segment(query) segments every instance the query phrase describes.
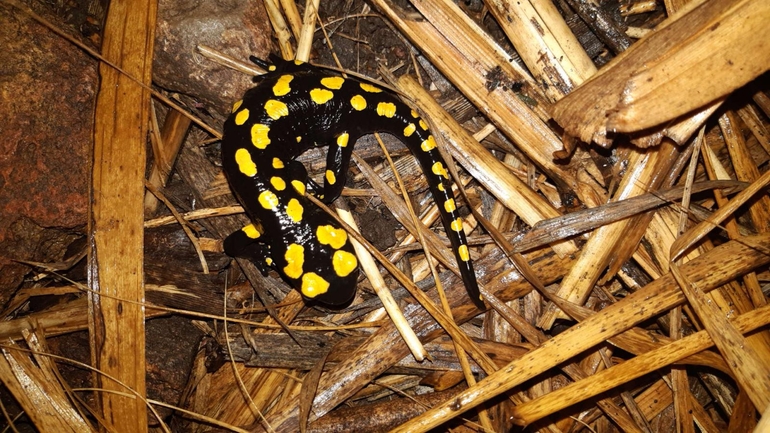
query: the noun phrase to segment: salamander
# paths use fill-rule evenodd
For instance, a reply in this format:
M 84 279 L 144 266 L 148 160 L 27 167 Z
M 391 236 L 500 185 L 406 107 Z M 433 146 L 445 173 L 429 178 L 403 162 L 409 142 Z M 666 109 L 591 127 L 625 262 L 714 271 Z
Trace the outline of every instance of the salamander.
M 451 182 L 446 163 L 440 154 L 426 122 L 392 92 L 366 82 L 341 76 L 307 63 L 271 57 L 270 63 L 254 58 L 254 62 L 269 70 L 266 74 L 255 78 L 256 85 L 234 104 L 231 114 L 224 124 L 222 143 L 223 170 L 233 191 L 253 223 L 227 237 L 224 242 L 224 250 L 229 256 L 249 258 L 266 274 L 271 267 L 301 293 L 305 300 L 332 306 L 344 306 L 354 297 L 359 273 L 358 262 L 347 232 L 330 216 L 306 198 L 309 193 L 328 204 L 341 195 L 353 147 L 358 137 L 375 132 L 387 132 L 399 138 L 416 157 L 426 175 L 429 188 L 438 207 L 468 293 L 475 304 L 483 307 L 459 213 L 451 188 Z M 310 179 L 305 167 L 295 158 L 310 148 L 328 146 L 323 187 Z

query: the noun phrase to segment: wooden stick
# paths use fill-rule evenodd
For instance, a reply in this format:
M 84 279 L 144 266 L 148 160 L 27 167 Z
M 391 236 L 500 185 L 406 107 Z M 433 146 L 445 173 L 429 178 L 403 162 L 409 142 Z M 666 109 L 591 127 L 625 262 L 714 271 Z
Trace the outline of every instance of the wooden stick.
M 365 247 L 360 244 L 357 240 L 351 238 L 351 242 L 355 250 L 361 268 L 367 276 L 372 287 L 382 303 L 390 318 L 401 335 L 413 356 L 418 361 L 422 361 L 428 356 L 427 352 L 413 330 L 409 325 L 397 303 L 393 297 L 389 289 L 372 256 Z M 337 208 L 336 210 L 339 217 L 355 230 L 360 233 L 351 213 L 346 209 Z
M 701 289 L 681 273 L 680 267 L 671 262 L 671 271 L 691 306 L 706 329 L 709 335 L 735 374 L 736 381 L 748 394 L 757 409 L 762 413 L 770 403 L 770 370 L 767 365 L 739 331 L 728 320 L 722 311 L 707 298 Z
M 162 188 L 166 183 L 170 176 L 173 165 L 192 121 L 177 110 L 169 110 L 162 128 L 158 135 L 157 146 L 155 140 L 153 140 L 153 149 L 154 159 L 148 181 L 152 185 L 158 189 Z M 153 214 L 158 205 L 158 199 L 152 194 L 148 192 L 145 195 L 145 214 L 149 216 Z
M 291 44 L 291 38 L 292 34 L 286 21 L 281 13 L 281 10 L 275 0 L 265 0 L 264 2 L 267 13 L 275 33 L 276 38 L 278 41 L 279 49 L 283 58 L 289 59 L 294 57 L 294 50 Z M 300 28 L 299 21 L 295 22 L 291 22 L 288 24 L 292 24 L 291 30 L 296 30 L 293 36 L 298 37 Z
M 564 278 L 556 295 L 561 298 L 581 305 L 587 298 L 604 271 L 612 263 L 623 263 L 631 256 L 641 238 L 642 232 L 631 237 L 630 232 L 642 228 L 639 220 L 643 216 L 623 220 L 603 226 L 595 230 L 583 248 L 574 266 Z M 617 190 L 612 200 L 617 201 L 659 189 L 663 179 L 662 173 L 668 173 L 678 150 L 673 146 L 668 144 L 645 152 L 634 149 L 629 150 L 628 170 L 624 175 Z M 538 322 L 538 326 L 548 329 L 561 313 L 553 304 L 549 304 L 546 311 L 542 314 Z M 645 227 L 649 220 L 645 220 Z
M 133 302 L 118 302 L 115 297 L 140 303 L 144 298 L 143 275 L 143 213 L 145 154 L 149 115 L 150 91 L 129 77 L 136 77 L 147 87 L 150 83 L 157 3 L 152 0 L 125 0 L 111 3 L 106 22 L 102 55 L 127 73 L 122 73 L 104 63 L 100 64 L 101 85 L 96 104 L 94 162 L 91 186 L 92 207 L 89 222 L 89 286 L 93 291 L 89 295 L 91 317 L 89 323 L 93 362 L 98 369 L 128 386 L 141 396 L 145 396 L 145 343 L 144 312 L 142 306 Z M 147 432 L 147 411 L 143 400 L 124 396 L 125 388 L 99 375 L 96 380 L 107 392 L 100 394 L 103 418 L 112 432 Z M 110 296 L 98 296 L 99 292 Z
M 560 99 L 595 73 L 596 68 L 577 40 L 562 17 L 556 11 L 552 3 L 547 1 L 541 2 L 527 1 L 513 2 L 497 0 L 491 0 L 485 4 L 506 34 L 529 69 L 541 84 L 545 93 L 552 102 Z M 568 51 L 563 48 L 562 44 L 566 45 Z M 536 10 L 539 5 L 540 11 Z
M 685 298 L 677 286 L 673 276 L 669 273 L 568 330 L 547 341 L 521 358 L 510 363 L 451 400 L 396 428 L 392 432 L 423 432 L 435 427 L 496 396 L 507 391 L 556 366 L 611 337 L 645 320 L 684 302 Z M 704 290 L 710 290 L 731 280 L 737 276 L 770 262 L 770 256 L 767 245 L 770 240 L 770 235 L 761 235 L 728 242 L 689 262 L 681 267 L 682 274 L 692 281 L 698 281 Z
M 315 27 L 320 0 L 307 0 L 305 6 L 305 10 L 302 22 L 303 23 L 298 43 L 296 59 L 305 62 L 309 61 Z
M 706 331 L 701 331 L 656 349 L 638 356 L 611 368 L 600 372 L 583 380 L 576 382 L 544 396 L 516 407 L 512 409 L 517 424 L 526 425 L 560 410 L 578 403 L 621 385 L 658 369 L 662 368 L 688 356 L 705 350 L 714 344 Z M 734 326 L 742 333 L 750 332 L 767 324 L 769 320 L 770 307 L 766 306 L 741 315 L 735 319 Z
M 710 218 L 700 223 L 689 230 L 676 240 L 672 246 L 670 256 L 672 260 L 676 260 L 685 252 L 714 228 L 719 226 L 724 220 L 733 215 L 735 211 L 758 192 L 763 190 L 770 182 L 770 171 L 767 171 L 755 182 L 735 196 L 728 204 L 712 214 Z

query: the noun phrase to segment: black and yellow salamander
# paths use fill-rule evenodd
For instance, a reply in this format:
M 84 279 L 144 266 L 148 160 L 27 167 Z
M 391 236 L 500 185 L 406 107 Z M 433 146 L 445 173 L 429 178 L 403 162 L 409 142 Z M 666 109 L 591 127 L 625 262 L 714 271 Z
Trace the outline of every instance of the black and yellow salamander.
M 304 196 L 309 193 L 328 204 L 339 196 L 343 188 L 353 146 L 360 136 L 376 132 L 385 132 L 395 135 L 414 153 L 427 176 L 429 188 L 437 204 L 460 269 L 464 283 L 474 303 L 483 308 L 462 224 L 451 189 L 450 175 L 425 121 L 392 93 L 374 85 L 354 79 L 342 77 L 306 63 L 271 58 L 272 65 L 256 58 L 251 60 L 268 69 L 268 73 L 255 79 L 258 84 L 234 104 L 232 113 L 224 125 L 222 144 L 223 169 L 231 186 L 253 223 L 227 237 L 224 242 L 224 250 L 229 256 L 251 258 L 264 274 L 272 267 L 307 300 L 333 306 L 345 305 L 354 297 L 359 273 L 358 262 L 346 231 L 331 217 Z M 310 179 L 304 166 L 294 159 L 310 147 L 329 146 L 323 188 Z

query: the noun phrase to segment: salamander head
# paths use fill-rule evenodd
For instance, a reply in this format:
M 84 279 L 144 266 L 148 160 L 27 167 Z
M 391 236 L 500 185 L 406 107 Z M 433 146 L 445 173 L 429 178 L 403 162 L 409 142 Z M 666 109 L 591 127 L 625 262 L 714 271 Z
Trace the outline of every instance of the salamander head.
M 254 56 L 250 56 L 250 60 L 257 65 L 267 71 L 267 74 L 255 76 L 253 80 L 259 82 L 268 77 L 280 74 L 304 72 L 313 70 L 313 68 L 310 64 L 296 60 L 286 60 L 276 55 L 271 53 L 267 61 L 258 58 Z

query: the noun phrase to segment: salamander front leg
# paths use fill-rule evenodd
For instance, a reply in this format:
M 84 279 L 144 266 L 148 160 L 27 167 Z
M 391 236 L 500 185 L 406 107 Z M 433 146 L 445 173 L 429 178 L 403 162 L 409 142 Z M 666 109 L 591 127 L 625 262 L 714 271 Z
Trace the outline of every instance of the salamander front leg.
M 340 196 L 345 184 L 349 164 L 352 153 L 353 145 L 357 137 L 351 137 L 349 133 L 345 131 L 337 135 L 335 139 L 328 146 L 326 169 L 324 176 L 324 193 L 323 202 L 330 203 Z
M 253 224 L 249 224 L 241 229 L 229 235 L 223 242 L 223 247 L 224 251 L 228 256 L 233 257 L 248 259 L 259 269 L 263 276 L 267 276 L 269 270 L 273 265 L 273 260 L 270 253 L 270 247 L 264 238 L 263 234 L 259 228 Z
M 326 199 L 324 188 L 321 186 L 308 176 L 307 171 L 304 165 L 298 161 L 293 160 L 286 163 L 286 165 L 288 176 L 293 187 L 302 195 L 308 194 L 326 203 L 330 203 Z

